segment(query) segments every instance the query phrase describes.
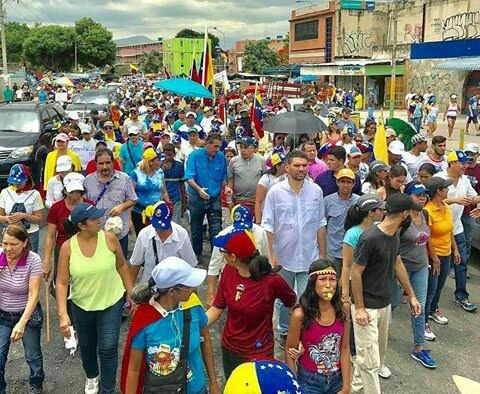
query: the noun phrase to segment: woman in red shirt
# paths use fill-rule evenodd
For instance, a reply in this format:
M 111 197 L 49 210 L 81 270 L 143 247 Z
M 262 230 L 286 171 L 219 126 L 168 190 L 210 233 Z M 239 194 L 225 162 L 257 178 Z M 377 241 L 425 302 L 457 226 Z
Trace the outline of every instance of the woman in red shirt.
M 266 359 L 272 359 L 274 354 L 274 339 L 272 319 L 275 299 L 279 299 L 288 307 L 293 307 L 296 301 L 295 293 L 280 275 L 274 273 L 267 258 L 259 255 L 251 232 L 244 229 L 234 229 L 230 232 L 216 237 L 213 242 L 223 253 L 227 263 L 222 273 L 213 305 L 207 312 L 208 318 L 208 325 L 215 323 L 221 316 L 225 308 L 227 308 L 227 318 L 222 334 L 222 355 L 225 378 L 226 380 L 237 366 L 247 361 Z

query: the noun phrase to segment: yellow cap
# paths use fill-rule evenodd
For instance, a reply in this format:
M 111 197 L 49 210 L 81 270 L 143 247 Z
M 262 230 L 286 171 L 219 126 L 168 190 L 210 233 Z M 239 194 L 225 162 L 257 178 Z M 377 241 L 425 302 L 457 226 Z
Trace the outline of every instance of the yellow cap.
M 336 176 L 337 179 L 343 178 L 345 177 L 350 179 L 355 180 L 355 176 L 354 172 L 350 169 L 344 168 L 339 171 Z
M 158 157 L 158 155 L 154 149 L 150 147 L 144 151 L 142 156 L 143 160 L 149 161 L 154 159 Z

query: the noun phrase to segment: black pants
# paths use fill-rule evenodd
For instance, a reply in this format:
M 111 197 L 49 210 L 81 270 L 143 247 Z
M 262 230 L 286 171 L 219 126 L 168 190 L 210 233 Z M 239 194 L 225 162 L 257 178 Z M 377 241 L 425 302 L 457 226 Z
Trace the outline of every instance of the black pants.
M 236 355 L 222 345 L 221 347 L 222 355 L 223 366 L 225 378 L 227 381 L 229 377 L 236 367 L 237 367 L 247 361 L 247 359 Z
M 132 210 L 131 216 L 132 214 L 132 220 L 136 235 L 138 236 L 139 233 L 145 226 L 142 219 L 142 214 L 134 211 Z

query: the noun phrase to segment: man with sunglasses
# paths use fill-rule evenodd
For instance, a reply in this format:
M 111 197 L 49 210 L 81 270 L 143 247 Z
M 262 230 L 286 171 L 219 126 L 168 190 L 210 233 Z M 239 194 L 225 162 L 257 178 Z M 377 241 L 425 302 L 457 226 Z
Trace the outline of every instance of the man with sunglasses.
M 125 139 L 130 133 L 130 128 L 134 128 L 138 129 L 141 136 L 148 135 L 148 130 L 147 126 L 143 121 L 139 119 L 139 113 L 137 107 L 131 107 L 129 111 L 129 118 L 125 120 L 123 127 L 123 135 Z

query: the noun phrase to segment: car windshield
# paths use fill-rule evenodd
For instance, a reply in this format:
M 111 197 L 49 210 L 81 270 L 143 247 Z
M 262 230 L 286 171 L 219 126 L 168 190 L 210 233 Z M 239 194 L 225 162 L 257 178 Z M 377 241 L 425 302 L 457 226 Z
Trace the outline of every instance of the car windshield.
M 0 112 L 0 132 L 9 132 L 13 131 L 27 133 L 38 133 L 40 129 L 39 119 L 37 112 L 31 111 L 4 110 Z
M 104 105 L 108 105 L 108 94 L 95 92 L 84 92 L 73 97 L 72 99 L 72 103 L 77 104 L 89 104 Z

